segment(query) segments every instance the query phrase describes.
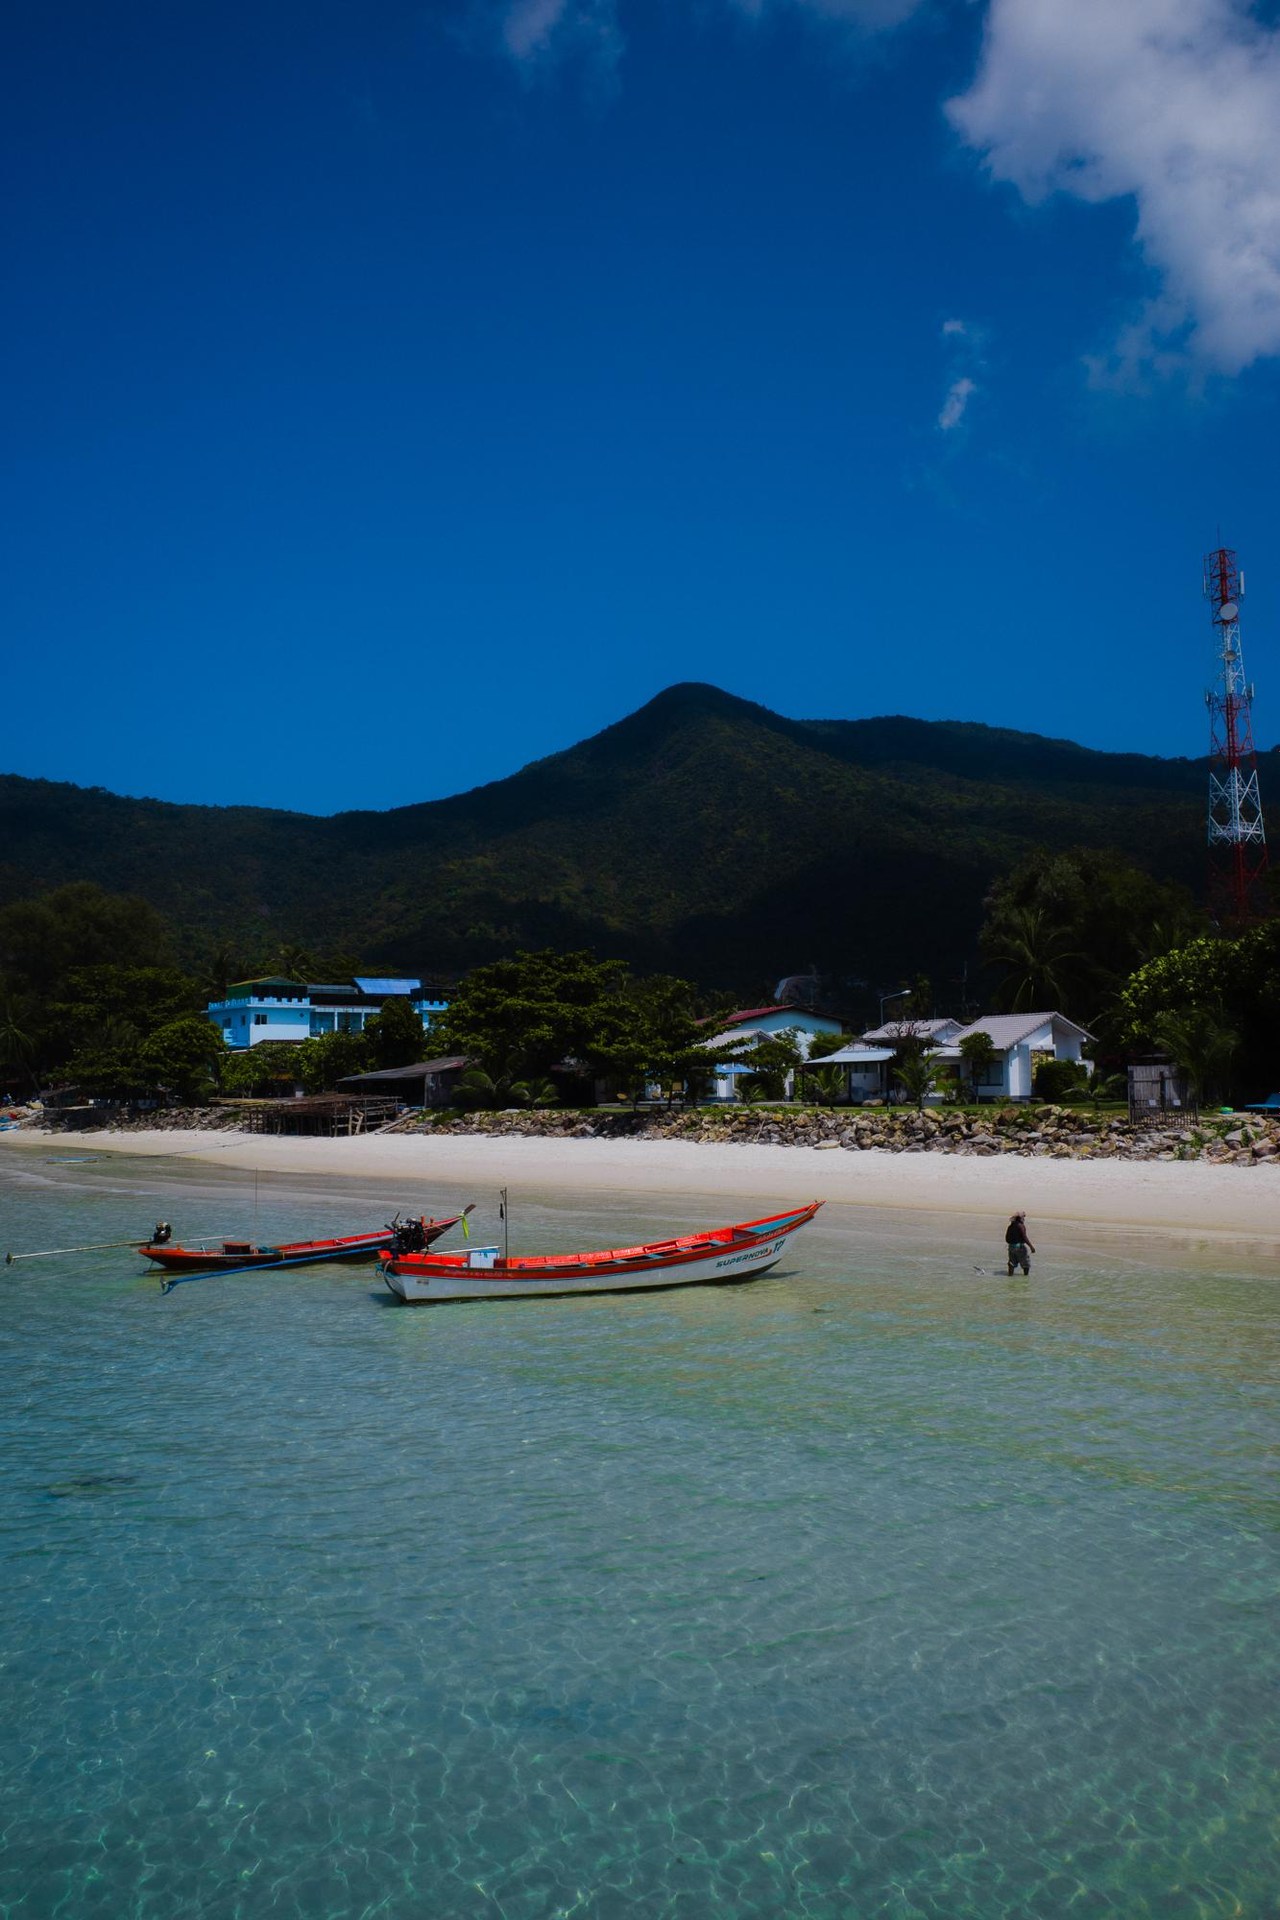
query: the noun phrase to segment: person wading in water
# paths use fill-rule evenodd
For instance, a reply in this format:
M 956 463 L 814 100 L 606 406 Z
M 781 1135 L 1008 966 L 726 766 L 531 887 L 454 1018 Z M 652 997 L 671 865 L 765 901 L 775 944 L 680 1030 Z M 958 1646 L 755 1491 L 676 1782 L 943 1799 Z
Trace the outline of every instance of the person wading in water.
M 1025 1213 L 1020 1211 L 1013 1214 L 1006 1229 L 1005 1237 L 1007 1246 L 1008 1274 L 1012 1275 L 1019 1266 L 1024 1275 L 1030 1275 L 1029 1256 L 1036 1251 L 1027 1234 Z

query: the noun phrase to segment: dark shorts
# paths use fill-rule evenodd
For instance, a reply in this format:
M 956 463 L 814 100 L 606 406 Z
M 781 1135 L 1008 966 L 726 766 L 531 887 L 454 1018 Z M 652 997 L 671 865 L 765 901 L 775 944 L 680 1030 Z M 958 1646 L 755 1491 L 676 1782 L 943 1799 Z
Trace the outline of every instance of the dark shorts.
M 1012 1273 L 1015 1267 L 1020 1267 L 1023 1274 L 1029 1274 L 1029 1247 L 1024 1243 L 1007 1243 L 1008 1269 Z

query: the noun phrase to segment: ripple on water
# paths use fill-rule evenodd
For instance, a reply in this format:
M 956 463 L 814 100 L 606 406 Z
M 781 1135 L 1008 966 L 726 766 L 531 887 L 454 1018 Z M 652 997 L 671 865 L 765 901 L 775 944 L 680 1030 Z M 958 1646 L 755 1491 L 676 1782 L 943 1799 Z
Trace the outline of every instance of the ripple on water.
M 786 1276 L 732 1291 L 428 1313 L 384 1311 L 369 1275 L 349 1270 L 199 1284 L 165 1297 L 116 1257 L 0 1284 L 6 1626 L 0 1746 L 0 1910 L 15 1916 L 483 1916 L 947 1916 L 1264 1914 L 1276 1887 L 1276 1503 L 1267 1468 L 1277 1385 L 1273 1287 L 1244 1272 L 1163 1268 L 1097 1236 L 1085 1253 L 1043 1255 L 1031 1286 L 975 1272 L 987 1250 L 958 1229 L 862 1215 L 811 1232 Z M 169 1215 L 236 1190 L 206 1174 L 190 1190 L 148 1166 L 131 1193 L 120 1161 L 6 1188 L 7 1238 L 25 1245 L 126 1234 L 161 1189 Z M 669 1221 L 655 1208 L 530 1206 L 522 1223 L 533 1245 L 638 1237 Z M 262 1198 L 262 1231 L 278 1237 L 354 1217 L 339 1193 L 304 1198 L 281 1182 Z

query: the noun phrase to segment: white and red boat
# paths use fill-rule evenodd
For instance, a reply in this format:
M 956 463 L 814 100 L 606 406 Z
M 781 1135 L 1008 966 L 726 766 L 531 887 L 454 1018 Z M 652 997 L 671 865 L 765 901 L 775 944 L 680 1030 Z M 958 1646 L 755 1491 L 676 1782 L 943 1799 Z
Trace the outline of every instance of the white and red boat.
M 758 1277 L 778 1263 L 792 1237 L 813 1218 L 823 1202 L 817 1200 L 800 1209 L 752 1221 L 638 1246 L 601 1251 L 540 1256 L 505 1257 L 497 1247 L 476 1248 L 456 1253 L 384 1253 L 379 1256 L 385 1283 L 400 1300 L 410 1304 L 483 1299 L 503 1299 L 645 1291 L 696 1285 L 732 1283 Z

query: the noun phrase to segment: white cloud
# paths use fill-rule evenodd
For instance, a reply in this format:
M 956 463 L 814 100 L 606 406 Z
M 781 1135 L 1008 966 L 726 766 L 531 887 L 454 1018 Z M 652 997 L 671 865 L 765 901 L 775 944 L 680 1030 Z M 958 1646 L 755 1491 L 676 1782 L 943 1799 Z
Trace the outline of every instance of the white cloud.
M 1059 190 L 1093 203 L 1131 196 L 1136 206 L 1136 237 L 1159 284 L 1137 319 L 1117 340 L 1109 370 L 1123 377 L 1194 362 L 1231 374 L 1280 348 L 1280 30 L 1265 26 L 1237 0 L 990 0 L 981 66 L 971 89 L 947 109 L 967 142 L 984 152 L 991 173 L 1034 203 Z
M 942 408 L 938 416 L 937 425 L 944 432 L 952 431 L 961 423 L 971 396 L 977 390 L 975 382 L 966 375 L 954 380 L 949 389 Z
M 950 433 L 960 426 L 972 397 L 981 390 L 975 375 L 984 372 L 986 364 L 985 351 L 989 332 L 984 325 L 953 316 L 941 323 L 940 334 L 946 345 L 946 358 L 950 365 L 951 378 L 935 425 L 943 432 Z
M 569 55 L 583 57 L 599 76 L 612 73 L 623 47 L 614 0 L 485 0 L 479 12 L 487 30 L 495 32 L 500 49 L 525 70 L 551 65 Z
M 597 66 L 613 70 L 622 52 L 623 40 L 618 17 L 618 0 L 474 0 L 485 37 L 494 37 L 503 52 L 525 70 L 550 65 L 569 54 L 584 55 Z M 725 8 L 756 21 L 785 10 L 873 33 L 897 27 L 924 4 L 926 0 L 720 0 Z M 694 11 L 693 0 L 688 0 L 690 14 Z

